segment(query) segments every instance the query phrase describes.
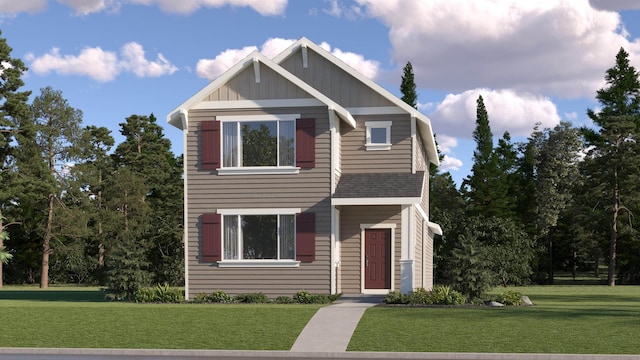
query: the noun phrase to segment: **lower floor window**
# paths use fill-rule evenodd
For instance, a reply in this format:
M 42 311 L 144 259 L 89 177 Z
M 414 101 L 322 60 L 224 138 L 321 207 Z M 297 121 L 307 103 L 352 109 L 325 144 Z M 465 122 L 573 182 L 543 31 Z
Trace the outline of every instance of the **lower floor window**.
M 225 215 L 223 221 L 224 227 L 223 231 L 224 235 L 223 246 L 225 260 L 264 259 L 280 260 L 285 259 L 295 259 L 295 215 Z

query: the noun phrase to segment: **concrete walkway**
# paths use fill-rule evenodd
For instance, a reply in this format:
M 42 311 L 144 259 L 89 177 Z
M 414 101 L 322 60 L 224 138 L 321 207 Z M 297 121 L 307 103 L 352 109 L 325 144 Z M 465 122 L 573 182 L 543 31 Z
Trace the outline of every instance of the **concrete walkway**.
M 344 296 L 332 305 L 319 309 L 299 335 L 291 349 L 292 352 L 342 352 L 346 351 L 352 335 L 366 309 L 381 303 L 383 296 Z

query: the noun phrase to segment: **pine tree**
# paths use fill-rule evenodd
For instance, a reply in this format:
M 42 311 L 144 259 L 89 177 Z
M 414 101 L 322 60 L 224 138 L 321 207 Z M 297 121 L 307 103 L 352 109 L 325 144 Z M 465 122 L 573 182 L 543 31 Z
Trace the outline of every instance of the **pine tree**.
M 403 74 L 401 80 L 401 85 L 400 90 L 402 94 L 401 100 L 413 107 L 417 109 L 417 98 L 416 85 L 414 80 L 414 76 L 413 69 L 411 62 L 407 62 L 407 63 L 403 69 Z
M 622 47 L 617 54 L 615 66 L 607 70 L 605 75 L 606 87 L 597 91 L 596 99 L 600 102 L 601 108 L 600 112 L 589 109 L 587 113 L 599 130 L 583 129 L 586 142 L 592 146 L 585 168 L 588 172 L 587 177 L 592 189 L 594 201 L 604 201 L 610 217 L 609 226 L 609 247 L 608 286 L 615 286 L 616 278 L 616 265 L 618 240 L 621 232 L 620 226 L 629 221 L 621 222 L 620 215 L 632 216 L 631 212 L 634 207 L 639 209 L 637 196 L 640 192 L 640 85 L 639 74 L 629 62 L 629 55 Z M 601 198 L 598 194 L 605 194 L 605 199 Z
M 4 211 L 15 198 L 17 175 L 15 160 L 16 152 L 15 145 L 20 132 L 20 121 L 28 118 L 29 107 L 27 103 L 30 91 L 19 92 L 24 83 L 21 77 L 27 69 L 23 62 L 19 59 L 11 57 L 12 48 L 7 43 L 5 38 L 0 37 L 0 71 L 2 75 L 0 79 L 0 252 L 5 255 L 0 255 L 4 261 L 0 261 L 0 289 L 3 284 L 3 263 L 9 259 L 11 255 L 5 248 L 4 243 L 9 239 L 8 226 L 20 222 L 7 220 L 8 215 Z M 24 138 L 28 134 L 22 134 Z

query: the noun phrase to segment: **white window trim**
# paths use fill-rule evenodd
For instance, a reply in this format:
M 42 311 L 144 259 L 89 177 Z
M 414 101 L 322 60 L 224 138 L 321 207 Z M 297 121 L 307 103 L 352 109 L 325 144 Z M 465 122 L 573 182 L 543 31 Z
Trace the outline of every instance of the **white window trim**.
M 385 150 L 391 150 L 391 131 L 392 121 L 365 121 L 366 133 L 366 137 L 365 146 L 367 151 L 372 150 L 376 151 Z M 386 131 L 386 143 L 371 143 L 371 128 L 384 128 Z
M 216 170 L 218 175 L 262 175 L 285 174 L 299 174 L 300 167 L 290 166 L 263 166 L 247 167 L 243 166 L 233 167 L 226 167 L 222 166 Z M 222 123 L 227 122 L 250 122 L 279 121 L 294 121 L 294 164 L 296 155 L 295 150 L 296 125 L 295 121 L 302 116 L 299 114 L 270 114 L 266 115 L 227 115 L 217 116 L 216 119 Z M 220 164 L 224 164 L 224 149 L 220 150 Z M 221 126 L 220 137 L 220 144 L 223 144 L 223 132 Z M 240 149 L 237 156 L 241 156 L 241 151 Z
M 299 267 L 301 262 L 294 259 L 248 259 L 244 260 L 230 259 L 224 259 L 217 262 L 219 268 L 257 268 L 261 267 L 268 268 L 286 268 Z M 250 208 L 248 209 L 218 209 L 216 212 L 222 216 L 221 239 L 224 239 L 224 222 L 224 216 L 261 215 L 295 215 L 302 212 L 300 208 L 268 208 L 264 209 L 256 208 Z M 224 240 L 223 240 L 221 246 L 223 247 L 222 252 L 224 255 Z M 295 236 L 295 226 L 294 228 L 294 238 Z

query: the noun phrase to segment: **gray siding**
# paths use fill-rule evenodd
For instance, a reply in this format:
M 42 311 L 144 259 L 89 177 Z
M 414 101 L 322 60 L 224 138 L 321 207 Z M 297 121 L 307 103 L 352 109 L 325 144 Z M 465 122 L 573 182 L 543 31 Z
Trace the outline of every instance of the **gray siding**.
M 210 292 L 220 289 L 232 294 L 261 291 L 270 296 L 291 295 L 300 290 L 306 290 L 317 293 L 330 293 L 330 159 L 329 154 L 330 138 L 327 108 L 316 108 L 274 109 L 268 113 L 300 113 L 303 118 L 316 118 L 316 167 L 312 169 L 302 169 L 297 175 L 233 175 L 217 176 L 215 171 L 203 171 L 199 169 L 200 153 L 200 121 L 214 119 L 216 115 L 232 115 L 265 114 L 265 111 L 239 110 L 232 112 L 216 112 L 201 110 L 193 110 L 189 112 L 190 130 L 187 136 L 187 185 L 189 209 L 188 220 L 189 236 L 188 241 L 189 295 L 193 296 L 200 292 Z M 299 208 L 316 213 L 316 262 L 302 263 L 299 268 L 218 268 L 214 263 L 200 263 L 201 248 L 200 243 L 200 216 L 204 213 L 211 213 L 219 209 L 232 209 L 252 208 Z
M 357 125 L 355 129 L 345 126 L 341 128 L 342 140 L 341 138 L 342 149 L 341 153 L 342 173 L 392 172 L 411 172 L 412 164 L 411 127 L 409 115 L 371 115 L 369 116 L 357 116 L 356 121 Z M 391 132 L 391 140 L 392 146 L 390 150 L 376 151 L 367 151 L 365 147 L 366 139 L 366 130 L 365 121 L 392 121 Z
M 260 64 L 260 83 L 256 83 L 255 78 L 255 74 L 253 64 L 245 69 L 209 95 L 204 101 L 223 101 L 246 100 L 283 99 L 306 98 L 310 98 L 310 95 L 275 72 L 266 66 Z
M 422 139 L 419 133 L 416 134 L 416 145 L 415 149 L 416 167 L 417 171 L 425 170 L 424 189 L 422 194 L 421 205 L 425 213 L 429 214 L 429 188 L 430 190 L 429 182 L 430 178 L 428 173 L 430 164 L 427 159 L 426 153 Z
M 396 224 L 394 241 L 395 249 L 393 276 L 396 289 L 400 289 L 401 223 L 401 206 L 342 206 L 340 214 L 340 232 L 341 264 L 339 270 L 339 277 L 341 281 L 340 287 L 342 292 L 346 294 L 360 293 L 361 289 L 361 233 L 360 224 L 366 224 L 391 223 Z
M 284 61 L 280 65 L 284 68 L 339 104 L 344 107 L 364 107 L 395 106 L 390 101 L 360 81 L 315 52 L 308 48 L 308 67 L 303 69 L 301 50 L 299 50 Z

